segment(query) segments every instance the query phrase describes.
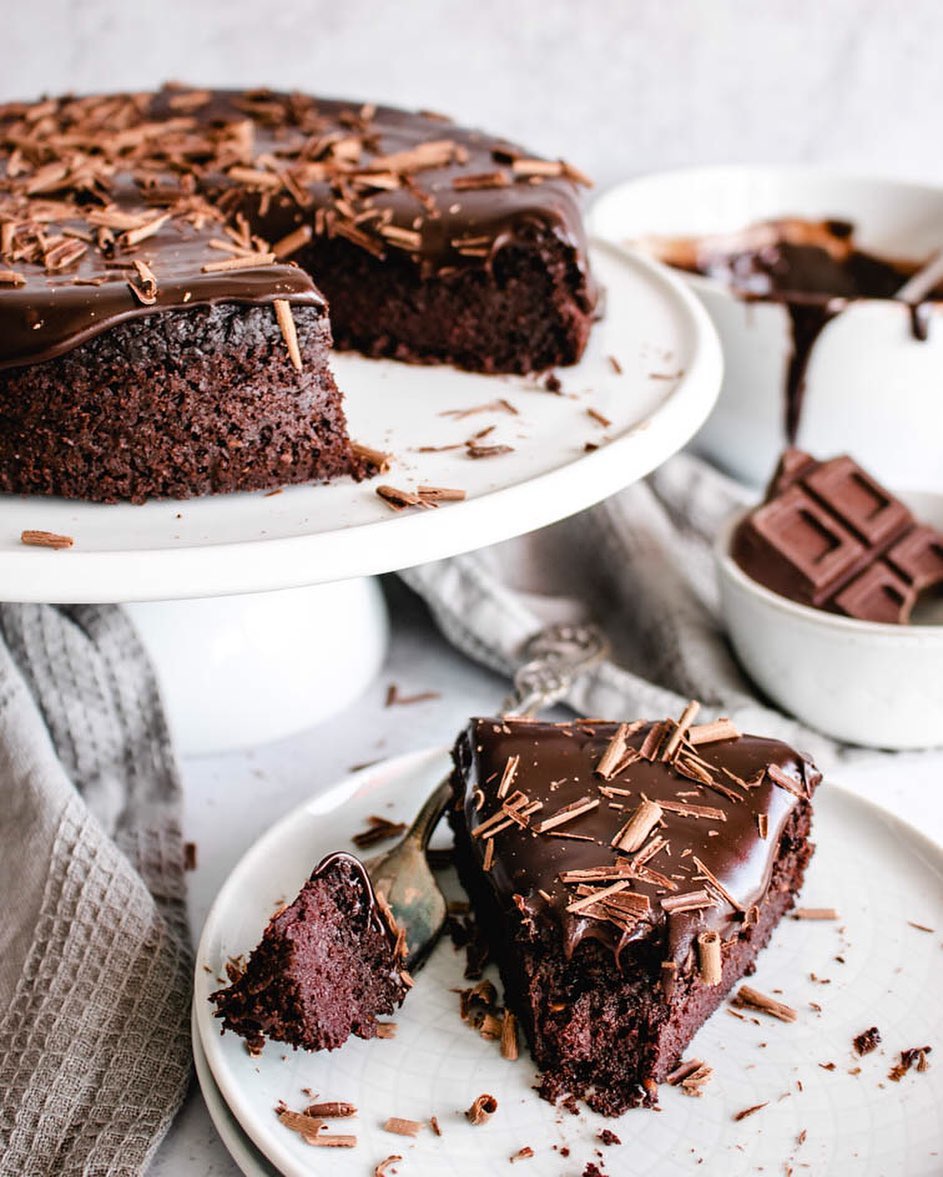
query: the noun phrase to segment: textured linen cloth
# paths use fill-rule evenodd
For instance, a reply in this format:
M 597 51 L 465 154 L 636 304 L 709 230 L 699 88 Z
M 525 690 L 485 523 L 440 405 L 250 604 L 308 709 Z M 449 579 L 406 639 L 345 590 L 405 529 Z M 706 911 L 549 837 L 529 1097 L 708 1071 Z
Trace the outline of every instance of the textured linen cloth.
M 155 682 L 147 659 L 126 616 L 116 606 L 1 605 L 0 614 L 0 1175 L 133 1174 L 144 1169 L 184 1097 L 190 1073 L 189 1000 L 192 963 L 184 906 L 183 851 L 179 827 L 180 787 Z
M 542 626 L 555 622 L 596 621 L 612 644 L 611 658 L 576 683 L 566 700 L 578 713 L 612 719 L 657 718 L 679 715 L 688 699 L 700 700 L 703 720 L 725 713 L 743 730 L 783 738 L 826 766 L 840 757 L 866 755 L 843 746 L 783 715 L 761 700 L 736 663 L 720 619 L 712 544 L 722 524 L 738 508 L 753 502 L 756 496 L 693 455 L 682 452 L 645 480 L 591 509 L 544 530 L 470 554 L 411 569 L 401 575 L 425 599 L 447 639 L 476 660 L 509 675 L 520 662 L 522 644 Z

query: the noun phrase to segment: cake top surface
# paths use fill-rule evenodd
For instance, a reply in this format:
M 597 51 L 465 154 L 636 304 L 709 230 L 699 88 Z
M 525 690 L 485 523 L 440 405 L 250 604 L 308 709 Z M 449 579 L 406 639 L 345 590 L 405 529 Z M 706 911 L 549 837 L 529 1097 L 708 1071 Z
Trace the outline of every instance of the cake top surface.
M 474 719 L 459 742 L 455 758 L 465 785 L 464 812 L 473 847 L 501 906 L 539 922 L 549 919 L 559 926 L 568 954 L 588 936 L 612 948 L 617 957 L 625 944 L 664 929 L 666 958 L 682 965 L 695 937 L 702 931 L 729 932 L 734 925 L 752 921 L 768 886 L 781 835 L 794 809 L 813 792 L 821 776 L 808 760 L 780 741 L 739 734 L 728 720 L 693 727 L 686 716 L 677 721 L 620 724 L 590 720 L 559 724 L 510 719 Z
M 0 368 L 51 359 L 122 319 L 159 309 L 217 302 L 323 302 L 313 282 L 292 260 L 316 236 L 343 238 L 378 258 L 406 258 L 426 275 L 488 265 L 496 252 L 532 224 L 553 232 L 574 249 L 575 265 L 586 268 L 578 189 L 586 178 L 565 161 L 537 159 L 517 145 L 455 124 L 440 115 L 266 91 L 212 91 L 167 87 L 158 92 L 54 99 L 0 106 Z

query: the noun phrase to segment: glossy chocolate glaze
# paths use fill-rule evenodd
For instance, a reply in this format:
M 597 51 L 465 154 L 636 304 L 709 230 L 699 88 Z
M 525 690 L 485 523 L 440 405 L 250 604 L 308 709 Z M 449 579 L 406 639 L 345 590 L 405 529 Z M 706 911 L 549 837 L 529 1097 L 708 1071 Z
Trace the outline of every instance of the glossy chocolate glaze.
M 538 922 L 553 921 L 569 956 L 586 937 L 610 947 L 617 958 L 626 943 L 654 935 L 664 939 L 665 958 L 683 965 L 698 933 L 713 929 L 728 937 L 744 916 L 723 900 L 703 910 L 669 914 L 660 905 L 663 898 L 704 888 L 693 858 L 697 856 L 745 911 L 763 901 L 779 851 L 779 839 L 801 799 L 764 774 L 769 765 L 780 769 L 796 782 L 797 792 L 810 797 L 821 776 L 810 762 L 781 742 L 749 735 L 697 746 L 697 754 L 716 769 L 716 778 L 740 799 L 736 801 L 689 779 L 666 762 L 639 760 L 605 782 L 594 771 L 619 725 L 592 721 L 553 724 L 504 719 L 474 719 L 455 749 L 457 769 L 464 783 L 464 817 L 471 832 L 498 810 L 497 790 L 509 756 L 521 757 L 512 788 L 544 803 L 534 822 L 585 796 L 601 799 L 598 807 L 556 828 L 556 833 L 590 837 L 588 841 L 539 833 L 515 825 L 495 835 L 493 867 L 483 874 L 503 911 L 531 913 Z M 670 854 L 664 849 L 646 863 L 676 883 L 677 892 L 641 878 L 632 879 L 631 890 L 649 897 L 650 913 L 626 933 L 610 922 L 566 911 L 577 896 L 575 886 L 559 882 L 560 871 L 607 866 L 627 857 L 612 848 L 611 842 L 643 798 L 706 806 L 721 811 L 725 820 L 686 816 L 666 811 L 655 833 L 667 839 Z M 640 748 L 652 724 L 647 724 L 627 740 L 630 747 Z M 722 773 L 724 767 L 747 782 L 761 777 L 754 788 L 742 788 Z M 484 862 L 486 839 L 471 837 L 478 863 Z M 605 797 L 599 786 L 631 790 L 631 796 Z M 757 815 L 767 815 L 767 838 L 759 836 Z
M 845 309 L 849 302 L 865 299 L 891 299 L 922 264 L 878 257 L 855 246 L 853 224 L 844 220 L 806 221 L 792 218 L 758 224 L 730 236 L 679 240 L 655 250 L 671 265 L 715 279 L 746 300 L 782 302 L 790 316 L 793 345 L 786 376 L 786 436 L 791 445 L 795 440 L 801 417 L 807 371 L 815 343 L 827 324 Z M 943 291 L 936 290 L 922 303 L 909 308 L 913 337 L 925 341 L 927 334 L 926 304 L 943 299 Z
M 312 279 L 286 257 L 278 263 L 206 274 L 201 267 L 233 256 L 210 246 L 244 218 L 260 253 L 296 229 L 346 237 L 378 256 L 407 258 L 424 276 L 489 265 L 497 252 L 534 224 L 552 232 L 572 251 L 573 263 L 583 275 L 587 308 L 594 301 L 574 170 L 552 161 L 546 174 L 524 149 L 433 115 L 271 92 L 194 92 L 167 88 L 154 95 L 123 95 L 0 106 L 0 224 L 36 219 L 47 238 L 65 233 L 90 236 L 87 214 L 105 209 L 139 215 L 174 214 L 155 234 L 132 246 L 108 240 L 103 251 L 94 227 L 86 254 L 63 270 L 50 272 L 42 261 L 26 260 L 0 238 L 0 330 L 0 368 L 40 362 L 65 352 L 119 321 L 159 310 L 219 302 L 265 303 L 280 299 L 309 304 L 323 301 Z M 131 288 L 134 260 L 144 261 L 157 279 L 157 298 L 144 304 Z M 394 158 L 418 149 L 439 157 L 438 167 Z M 304 245 L 292 252 L 304 263 Z

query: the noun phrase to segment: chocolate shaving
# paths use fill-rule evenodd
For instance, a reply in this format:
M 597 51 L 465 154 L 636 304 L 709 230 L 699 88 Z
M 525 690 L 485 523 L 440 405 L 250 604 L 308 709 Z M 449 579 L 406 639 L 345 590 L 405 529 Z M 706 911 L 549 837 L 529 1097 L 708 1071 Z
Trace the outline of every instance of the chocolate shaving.
M 420 485 L 417 490 L 419 497 L 427 502 L 436 504 L 442 502 L 455 502 L 464 501 L 467 496 L 467 492 L 461 489 Z
M 644 759 L 652 762 L 659 758 L 660 748 L 666 732 L 666 725 L 662 723 L 656 723 L 651 726 L 638 750 L 639 755 Z
M 351 442 L 351 449 L 354 455 L 366 461 L 380 473 L 387 473 L 392 466 L 392 454 L 355 442 Z
M 718 808 L 693 804 L 660 800 L 658 803 L 663 810 L 682 816 L 704 818 L 709 820 L 726 821 L 726 813 Z
M 429 690 L 415 693 L 411 695 L 402 695 L 396 683 L 390 683 L 387 689 L 384 706 L 388 708 L 395 705 L 410 705 L 434 700 L 441 697 L 439 692 Z
M 680 718 L 673 726 L 671 733 L 660 754 L 662 760 L 669 761 L 673 758 L 700 708 L 700 704 L 692 700 L 686 706 Z
M 858 1034 L 853 1040 L 853 1047 L 855 1051 L 859 1056 L 863 1056 L 874 1051 L 881 1042 L 881 1035 L 877 1026 L 873 1026 Z
M 391 1154 L 376 1164 L 374 1171 L 374 1177 L 388 1177 L 391 1171 L 390 1167 L 394 1164 L 403 1160 L 402 1156 L 398 1154 Z
M 716 900 L 707 890 L 702 889 L 661 898 L 661 907 L 670 914 L 677 914 L 710 908 L 716 906 Z
M 483 173 L 467 174 L 453 178 L 451 187 L 456 191 L 506 187 L 510 185 L 511 181 L 506 172 L 500 171 L 492 171 Z
M 644 725 L 640 720 L 633 723 L 621 723 L 606 748 L 595 769 L 595 774 L 605 780 L 610 780 L 616 773 L 620 764 L 628 751 L 627 739 Z
M 353 1135 L 342 1135 L 326 1134 L 321 1130 L 324 1126 L 324 1120 L 293 1111 L 280 1103 L 274 1110 L 283 1124 L 300 1135 L 308 1145 L 329 1148 L 354 1148 L 357 1143 L 357 1137 Z
M 640 849 L 654 828 L 662 818 L 663 812 L 660 805 L 645 798 L 610 843 L 615 849 L 630 853 Z
M 367 829 L 354 835 L 351 840 L 360 849 L 371 847 L 383 841 L 394 838 L 404 833 L 407 827 L 405 822 L 393 822 L 381 816 L 371 815 L 367 818 Z
M 840 919 L 840 915 L 835 908 L 796 908 L 792 914 L 792 918 L 796 920 L 823 921 L 834 921 Z
M 277 260 L 281 261 L 290 256 L 310 242 L 313 236 L 313 231 L 311 225 L 303 224 L 274 243 L 272 247 L 272 252 Z
M 666 1077 L 666 1081 L 670 1086 L 679 1087 L 684 1094 L 694 1097 L 702 1097 L 703 1089 L 711 1079 L 713 1075 L 713 1068 L 701 1060 L 695 1059 L 685 1060 Z
M 692 856 L 700 874 L 720 895 L 725 900 L 738 912 L 742 912 L 746 909 L 740 903 L 727 889 L 706 865 L 696 856 Z
M 485 1093 L 478 1096 L 470 1107 L 466 1110 L 465 1115 L 472 1125 L 477 1126 L 486 1123 L 498 1108 L 497 1100 L 491 1094 Z
M 798 1016 L 797 1011 L 791 1007 L 768 996 L 746 985 L 742 985 L 732 1000 L 732 1004 L 740 1008 L 750 1008 L 774 1017 L 784 1022 L 790 1023 L 795 1022 Z
M 500 782 L 496 792 L 496 796 L 501 799 L 505 798 L 516 776 L 519 767 L 520 759 L 520 755 L 514 755 L 507 758 Z
M 576 801 L 564 806 L 534 826 L 537 833 L 543 833 L 597 808 L 599 804 L 599 799 L 584 796 Z
M 303 363 L 298 341 L 297 332 L 290 304 L 287 299 L 274 299 L 274 306 L 277 320 L 287 348 L 292 365 L 299 372 L 303 370 Z
M 732 1118 L 736 1122 L 741 1121 L 768 1106 L 769 1100 L 762 1103 L 748 1107 L 734 1114 Z
M 343 1101 L 329 1101 L 320 1103 L 313 1103 L 306 1108 L 304 1114 L 309 1117 L 325 1119 L 349 1118 L 357 1115 L 357 1107 L 351 1103 Z
M 800 799 L 807 800 L 807 794 L 803 785 L 776 765 L 768 765 L 765 772 L 773 782 Z
M 514 452 L 514 447 L 504 444 L 481 445 L 471 440 L 466 443 L 466 451 L 469 458 L 476 459 L 481 459 L 499 456 L 509 453 Z
M 534 1150 L 529 1146 L 525 1146 L 509 1157 L 509 1162 L 514 1163 L 520 1160 L 532 1158 L 534 1155 Z
M 620 880 L 609 887 L 596 891 L 589 895 L 584 896 L 570 903 L 565 910 L 571 913 L 579 913 L 590 907 L 597 902 L 627 889 L 630 883 L 625 880 Z
M 593 407 L 587 407 L 586 411 L 589 416 L 600 425 L 605 428 L 606 428 L 612 425 L 612 421 Z
M 510 1061 L 518 1060 L 519 1054 L 516 1017 L 510 1010 L 505 1010 L 501 1024 L 500 1041 L 501 1056 Z
M 414 1120 L 395 1117 L 389 1117 L 383 1125 L 383 1130 L 389 1133 L 406 1136 L 416 1137 L 424 1126 L 422 1122 Z
M 705 986 L 715 986 L 721 983 L 723 974 L 722 969 L 721 943 L 719 933 L 713 930 L 708 930 L 699 934 L 697 938 L 699 969 L 699 978 Z
M 23 530 L 20 537 L 21 543 L 28 546 L 36 546 L 60 550 L 70 548 L 74 545 L 74 538 L 70 536 L 41 530 Z
M 734 724 L 726 717 L 721 717 L 714 721 L 691 727 L 687 734 L 688 742 L 694 746 L 726 740 L 740 739 L 741 734 Z
M 894 1082 L 899 1082 L 911 1069 L 916 1064 L 917 1073 L 927 1072 L 930 1064 L 927 1057 L 932 1049 L 929 1045 L 918 1048 L 911 1048 L 901 1051 L 900 1062 L 893 1067 L 888 1074 L 888 1078 Z
M 410 507 L 415 507 L 423 509 L 433 509 L 437 504 L 433 501 L 408 491 L 398 489 L 388 485 L 382 485 L 375 488 L 375 492 L 393 511 L 400 511 Z

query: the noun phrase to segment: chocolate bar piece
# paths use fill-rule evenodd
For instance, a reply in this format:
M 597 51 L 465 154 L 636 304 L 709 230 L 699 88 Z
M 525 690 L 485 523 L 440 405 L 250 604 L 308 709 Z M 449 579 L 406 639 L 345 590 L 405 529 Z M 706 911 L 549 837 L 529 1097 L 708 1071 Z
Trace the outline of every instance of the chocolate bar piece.
M 797 602 L 867 621 L 906 623 L 920 594 L 943 585 L 943 533 L 917 522 L 908 508 L 846 455 L 820 462 L 803 452 L 792 448 L 782 455 L 763 504 L 742 520 L 733 537 L 732 556 L 746 574 L 773 591 Z

